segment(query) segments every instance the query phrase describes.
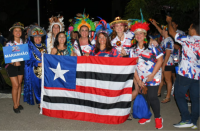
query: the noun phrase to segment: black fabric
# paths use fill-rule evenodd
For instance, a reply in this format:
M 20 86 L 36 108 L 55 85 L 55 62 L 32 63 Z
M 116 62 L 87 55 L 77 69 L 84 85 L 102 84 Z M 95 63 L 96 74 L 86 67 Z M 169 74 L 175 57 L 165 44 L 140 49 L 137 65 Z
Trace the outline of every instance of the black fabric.
M 131 102 L 118 102 L 113 104 L 109 104 L 103 103 L 103 100 L 101 103 L 92 101 L 90 100 L 79 99 L 75 98 L 65 97 L 51 97 L 44 95 L 43 100 L 43 101 L 51 103 L 69 104 L 80 105 L 87 106 L 95 108 L 104 109 L 108 109 L 123 108 L 130 108 L 131 106 Z
M 133 73 L 131 74 L 109 74 L 105 73 L 89 72 L 83 72 L 77 71 L 76 74 L 76 78 L 91 79 L 97 80 L 108 81 L 123 82 L 127 82 L 125 81 L 133 79 L 134 74 Z
M 10 63 L 6 69 L 8 73 L 9 77 L 14 77 L 20 75 L 24 75 L 24 61 L 20 62 L 21 66 L 15 66 L 11 64 Z
M 175 66 L 165 66 L 165 71 L 173 71 L 175 68 Z
M 148 90 L 146 95 L 143 95 L 147 102 L 149 108 L 151 107 L 153 111 L 154 115 L 155 118 L 159 118 L 160 116 L 160 104 L 159 100 L 157 96 L 159 86 L 147 86 Z

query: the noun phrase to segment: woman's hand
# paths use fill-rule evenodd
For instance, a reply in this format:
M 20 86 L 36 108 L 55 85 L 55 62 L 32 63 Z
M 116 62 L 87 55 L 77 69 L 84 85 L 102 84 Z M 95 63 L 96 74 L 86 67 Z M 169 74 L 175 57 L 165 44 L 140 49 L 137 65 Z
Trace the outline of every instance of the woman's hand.
M 142 89 L 145 85 L 143 81 L 139 80 L 138 83 L 138 84 Z
M 155 26 L 156 24 L 157 26 L 157 23 L 153 18 L 150 22 Z
M 21 66 L 20 62 L 15 62 L 14 66 Z
M 89 56 L 90 53 L 85 53 L 84 56 Z
M 38 66 L 41 67 L 42 67 L 42 63 L 38 63 Z
M 154 45 L 154 47 L 157 47 L 159 45 L 157 41 L 152 39 L 150 39 L 150 45 Z
M 151 74 L 147 76 L 147 78 L 146 82 L 152 81 L 154 77 L 154 76 L 155 75 Z
M 121 56 L 125 56 L 126 54 L 126 52 L 123 47 L 120 48 L 122 48 L 121 52 Z

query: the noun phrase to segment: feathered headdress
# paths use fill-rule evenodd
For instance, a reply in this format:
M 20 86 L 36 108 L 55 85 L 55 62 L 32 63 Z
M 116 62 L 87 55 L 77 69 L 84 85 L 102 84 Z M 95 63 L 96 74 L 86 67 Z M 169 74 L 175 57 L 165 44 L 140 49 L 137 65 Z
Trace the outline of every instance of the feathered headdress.
M 147 32 L 150 28 L 149 27 L 149 23 L 146 22 L 143 18 L 142 10 L 140 9 L 141 16 L 141 20 L 137 19 L 128 19 L 134 21 L 131 25 L 130 31 L 134 32 L 134 33 L 138 31 L 143 31 L 141 32 L 147 33 Z
M 41 36 L 41 37 L 45 35 L 46 35 L 46 31 L 44 29 L 39 26 L 33 25 L 32 27 L 31 25 L 29 32 L 28 31 L 28 36 L 36 37 L 37 36 Z
M 71 42 L 70 31 L 69 31 L 65 33 L 67 40 L 67 44 L 66 42 L 67 48 L 67 49 L 70 55 L 72 52 L 73 50 L 74 52 L 74 48 Z
M 63 21 L 64 20 L 63 16 L 60 16 L 60 14 L 57 16 L 51 16 L 53 17 L 49 18 L 49 22 L 50 24 L 48 30 L 50 32 L 52 32 L 52 27 L 56 24 L 60 26 L 60 31 L 64 31 L 65 27 Z
M 97 35 L 102 32 L 103 32 L 109 35 L 111 34 L 113 30 L 111 29 L 109 24 L 104 20 L 102 18 L 98 17 L 100 20 L 98 24 L 96 26 L 96 35 Z
M 89 29 L 89 31 L 95 31 L 95 27 L 94 22 L 93 22 L 89 19 L 89 15 L 86 16 L 83 12 L 82 16 L 81 14 L 77 14 L 77 17 L 75 17 L 76 21 L 74 25 L 74 31 L 79 31 L 82 25 L 83 26 L 84 25 L 88 27 Z

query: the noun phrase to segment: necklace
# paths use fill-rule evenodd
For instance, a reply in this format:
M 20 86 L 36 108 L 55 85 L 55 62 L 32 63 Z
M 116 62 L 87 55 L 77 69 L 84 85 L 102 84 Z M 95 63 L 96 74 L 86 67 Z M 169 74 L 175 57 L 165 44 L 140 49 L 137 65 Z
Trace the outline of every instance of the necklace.
M 37 48 L 41 48 L 42 46 L 42 44 L 35 44 L 34 42 L 34 44 Z
M 117 36 L 120 38 L 120 41 L 117 41 L 116 44 L 117 46 L 121 46 L 121 39 L 123 35 L 124 37 L 124 32 L 121 37 Z

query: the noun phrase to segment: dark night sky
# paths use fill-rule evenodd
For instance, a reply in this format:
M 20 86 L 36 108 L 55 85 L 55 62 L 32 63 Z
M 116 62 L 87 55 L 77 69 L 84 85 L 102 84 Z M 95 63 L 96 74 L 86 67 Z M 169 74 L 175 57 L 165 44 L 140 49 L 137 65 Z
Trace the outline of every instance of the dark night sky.
M 112 8 L 111 4 L 112 0 L 103 0 L 99 1 L 95 0 L 84 0 L 86 1 L 78 0 L 51 0 L 53 5 L 52 7 L 47 5 L 47 0 L 40 0 L 40 9 L 41 13 L 40 14 L 40 18 L 41 20 L 40 25 L 46 28 L 47 28 L 49 23 L 48 18 L 52 16 L 53 15 L 58 15 L 59 13 L 64 16 L 64 22 L 66 27 L 68 27 L 69 23 L 68 21 L 70 18 L 74 18 L 77 13 L 83 13 L 84 9 L 85 9 L 86 13 L 90 15 L 90 19 L 92 17 L 96 19 L 94 20 L 100 20 L 96 17 L 98 16 L 106 20 L 107 22 L 111 22 L 114 18 L 111 17 L 112 12 L 111 8 Z M 4 33 L 5 34 L 9 34 L 8 30 L 13 24 L 14 23 L 19 21 L 23 23 L 24 23 L 25 26 L 32 24 L 33 22 L 37 22 L 37 0 L 0 0 L 0 5 L 2 6 L 0 9 L 0 13 L 2 12 L 6 13 L 8 17 L 6 21 L 2 22 L 1 20 L 0 23 L 0 31 Z M 48 14 L 47 12 L 47 8 L 54 11 Z M 123 2 L 127 1 L 128 0 L 123 0 Z

